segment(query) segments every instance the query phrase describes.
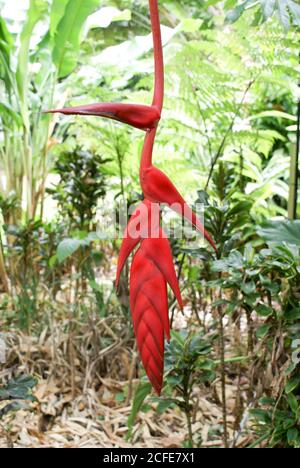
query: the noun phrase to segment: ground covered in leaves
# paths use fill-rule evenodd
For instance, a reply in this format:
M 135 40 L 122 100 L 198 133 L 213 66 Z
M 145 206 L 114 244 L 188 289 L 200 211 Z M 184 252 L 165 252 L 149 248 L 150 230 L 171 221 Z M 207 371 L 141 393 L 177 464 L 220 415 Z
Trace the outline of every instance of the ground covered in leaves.
M 139 412 L 134 425 L 131 440 L 127 436 L 128 430 L 127 421 L 131 411 L 132 396 L 139 380 L 132 376 L 132 362 L 130 350 L 119 340 L 97 354 L 90 346 L 94 339 L 93 330 L 111 332 L 109 321 L 102 320 L 93 327 L 89 326 L 78 335 L 73 335 L 73 346 L 70 346 L 70 333 L 66 323 L 54 324 L 52 330 L 45 328 L 37 338 L 19 332 L 7 334 L 8 353 L 6 365 L 2 367 L 0 374 L 1 381 L 7 381 L 16 374 L 33 375 L 38 382 L 32 391 L 36 401 L 24 403 L 23 407 L 16 412 L 10 412 L 1 419 L 0 447 L 50 447 L 65 448 L 76 447 L 80 448 L 91 447 L 153 447 L 178 448 L 184 446 L 187 435 L 185 415 L 177 408 L 167 409 L 160 414 L 157 411 L 157 403 L 148 403 L 144 411 Z M 195 395 L 197 402 L 193 416 L 192 429 L 201 447 L 219 447 L 223 445 L 222 434 L 223 418 L 222 413 L 220 380 L 216 379 L 211 388 L 207 389 L 202 386 L 195 386 Z M 237 402 L 236 381 L 233 375 L 227 382 L 227 403 L 229 440 L 237 447 L 243 447 L 250 443 L 252 438 L 251 433 L 247 431 L 247 418 L 243 422 L 244 427 L 235 427 Z M 110 374 L 122 375 L 124 379 L 101 377 L 108 369 Z M 9 403 L 3 400 L 0 404 L 0 411 Z M 239 383 L 247 387 L 247 379 Z

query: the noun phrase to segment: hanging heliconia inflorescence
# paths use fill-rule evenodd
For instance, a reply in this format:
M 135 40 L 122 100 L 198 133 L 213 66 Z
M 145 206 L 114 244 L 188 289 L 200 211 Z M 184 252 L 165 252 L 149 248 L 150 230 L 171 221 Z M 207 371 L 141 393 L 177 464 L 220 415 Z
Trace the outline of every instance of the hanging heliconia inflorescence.
M 160 204 L 165 204 L 185 218 L 196 227 L 216 250 L 214 242 L 194 213 L 166 175 L 152 164 L 153 149 L 158 125 L 163 107 L 164 91 L 164 69 L 162 44 L 158 5 L 158 0 L 149 0 L 150 12 L 154 46 L 155 70 L 155 82 L 153 102 L 151 106 L 133 104 L 111 103 L 103 103 L 53 110 L 48 112 L 72 115 L 90 115 L 104 117 L 125 123 L 146 132 L 140 167 L 140 182 L 143 193 L 144 199 L 132 215 L 125 231 L 118 262 L 116 285 L 118 287 L 121 272 L 130 254 L 137 248 L 133 258 L 130 274 L 130 304 L 137 343 L 143 365 L 154 389 L 160 395 L 163 383 L 164 357 L 164 339 L 170 340 L 170 328 L 168 312 L 167 284 L 171 287 L 181 309 L 183 305 L 177 277 L 175 271 L 169 242 L 161 226 Z

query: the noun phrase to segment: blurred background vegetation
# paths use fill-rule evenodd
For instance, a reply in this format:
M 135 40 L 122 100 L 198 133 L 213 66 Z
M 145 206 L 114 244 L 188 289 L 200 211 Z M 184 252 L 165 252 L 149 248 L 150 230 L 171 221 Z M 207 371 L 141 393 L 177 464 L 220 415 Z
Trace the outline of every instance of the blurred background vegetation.
M 166 354 L 166 386 L 160 399 L 154 397 L 140 367 L 133 336 L 128 298 L 128 270 L 124 275 L 118 297 L 113 285 L 120 240 L 103 240 L 96 228 L 109 220 L 110 209 L 126 199 L 134 203 L 141 197 L 138 176 L 142 137 L 139 131 L 97 118 L 66 117 L 43 114 L 44 109 L 104 101 L 149 103 L 153 84 L 153 57 L 148 4 L 147 0 L 0 0 L 0 338 L 7 352 L 0 367 L 0 446 L 138 446 L 179 447 L 300 447 L 300 257 L 300 235 L 297 152 L 297 115 L 300 77 L 299 50 L 300 6 L 298 0 L 168 0 L 160 3 L 166 72 L 166 102 L 155 150 L 155 160 L 192 203 L 205 203 L 205 224 L 219 244 L 218 258 L 198 239 L 171 240 L 185 303 L 184 318 L 170 299 L 173 338 Z

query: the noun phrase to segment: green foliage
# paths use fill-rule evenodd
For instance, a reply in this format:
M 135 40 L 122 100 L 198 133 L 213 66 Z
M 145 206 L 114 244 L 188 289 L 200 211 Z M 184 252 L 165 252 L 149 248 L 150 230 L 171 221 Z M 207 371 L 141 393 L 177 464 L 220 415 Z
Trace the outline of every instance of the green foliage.
M 262 398 L 260 401 L 260 408 L 252 410 L 250 411 L 257 429 L 259 438 L 252 446 L 255 446 L 262 442 L 266 444 L 271 448 L 300 448 L 300 437 L 299 424 L 300 412 L 299 397 L 288 391 L 285 391 L 284 395 L 277 401 L 271 398 Z
M 14 222 L 21 222 L 25 215 L 28 220 L 35 217 L 40 203 L 42 215 L 46 180 L 50 166 L 48 139 L 54 128 L 48 115 L 42 114 L 43 111 L 54 107 L 55 91 L 58 87 L 58 81 L 70 74 L 77 64 L 80 44 L 83 38 L 82 29 L 89 14 L 94 11 L 99 4 L 98 0 L 79 2 L 75 5 L 73 0 L 66 2 L 51 1 L 51 12 L 48 16 L 49 2 L 42 0 L 31 0 L 28 9 L 25 13 L 25 20 L 21 25 L 21 30 L 15 33 L 20 27 L 19 23 L 7 25 L 1 14 L 0 19 L 0 99 L 1 103 L 0 126 L 2 137 L 0 141 L 0 168 L 4 171 L 7 181 L 6 185 L 0 184 L 0 192 L 5 198 L 14 191 L 21 207 L 25 206 L 25 213 L 20 209 L 14 215 Z M 32 43 L 36 38 L 38 26 L 42 22 L 47 25 L 37 47 L 33 50 Z M 60 86 L 56 97 L 63 103 L 65 89 Z M 45 19 L 49 20 L 46 24 Z
M 39 220 L 35 222 L 30 222 L 20 225 L 5 224 L 4 228 L 9 244 L 5 245 L 6 251 L 6 255 L 10 265 L 10 278 L 11 286 L 16 293 L 13 295 L 12 302 L 14 306 L 19 326 L 22 329 L 30 330 L 37 316 L 39 309 L 39 301 L 41 282 L 47 282 L 49 287 L 54 291 L 59 288 L 61 273 L 58 269 L 51 267 L 51 259 L 56 252 L 57 245 L 62 236 L 63 226 L 56 224 L 44 224 Z
M 9 381 L 6 385 L 2 385 L 0 388 L 0 401 L 11 401 L 2 407 L 0 411 L 0 420 L 9 413 L 17 411 L 25 406 L 21 403 L 22 400 L 29 401 L 35 401 L 35 398 L 32 393 L 32 389 L 36 386 L 37 380 L 30 376 L 22 375 L 18 377 Z
M 9 400 L 13 399 L 20 400 L 29 400 L 34 401 L 34 398 L 32 394 L 32 389 L 36 386 L 37 382 L 34 378 L 30 376 L 22 375 L 15 379 L 9 381 L 5 386 L 0 389 L 0 400 Z
M 238 0 L 228 0 L 225 5 L 235 7 L 227 13 L 226 20 L 227 22 L 232 23 L 238 20 L 246 10 L 253 8 L 257 8 L 257 4 L 259 3 L 259 8 L 256 12 L 254 25 L 258 25 L 267 20 L 276 13 L 284 29 L 288 30 L 291 25 L 291 21 L 300 27 L 300 5 L 294 0 L 259 0 L 259 2 L 252 0 L 246 0 L 241 2 Z
M 51 30 L 52 35 L 54 36 L 53 61 L 57 69 L 58 78 L 64 78 L 72 72 L 76 66 L 78 58 L 81 38 L 81 31 L 85 21 L 90 14 L 99 6 L 99 0 L 86 0 L 83 2 L 80 0 L 69 0 L 69 2 L 58 2 L 53 3 L 53 8 Z M 53 32 L 56 23 L 58 27 L 53 35 Z M 63 9 L 63 5 L 65 5 L 64 13 L 61 15 Z
M 294 246 L 285 244 L 274 245 L 273 239 L 272 248 L 260 250 L 257 254 L 250 244 L 247 244 L 243 255 L 236 251 L 231 251 L 228 257 L 213 262 L 212 270 L 223 274 L 218 279 L 210 284 L 221 286 L 222 290 L 230 292 L 222 302 L 226 312 L 229 316 L 234 316 L 243 309 L 247 317 L 248 323 L 253 323 L 255 313 L 257 315 L 255 337 L 253 333 L 253 328 L 248 331 L 248 352 L 252 352 L 260 347 L 265 346 L 265 353 L 272 356 L 276 345 L 276 336 L 280 326 L 281 333 L 285 334 L 284 350 L 291 364 L 285 374 L 285 394 L 279 389 L 273 399 L 263 398 L 251 412 L 256 422 L 258 428 L 256 445 L 263 443 L 270 447 L 279 447 L 283 448 L 299 446 L 299 400 L 298 396 L 299 378 L 299 368 L 298 361 L 293 360 L 295 355 L 294 344 L 300 342 L 298 285 L 300 280 L 299 262 L 299 249 Z M 263 361 L 267 358 L 262 354 L 256 358 Z M 275 241 L 279 242 L 280 232 Z M 281 365 L 276 361 L 273 365 Z
M 132 436 L 133 427 L 137 416 L 142 407 L 144 402 L 147 397 L 152 391 L 152 387 L 150 383 L 148 382 L 141 382 L 135 391 L 134 397 L 132 405 L 130 414 L 127 421 L 128 432 L 127 436 L 129 440 Z
M 60 213 L 63 218 L 68 219 L 70 230 L 87 230 L 91 229 L 99 199 L 104 198 L 106 193 L 106 178 L 104 172 L 104 166 L 110 159 L 103 159 L 101 155 L 82 150 L 78 147 L 70 151 L 63 152 L 55 164 L 54 170 L 59 175 L 60 180 L 54 189 L 47 189 L 47 191 L 57 202 L 60 209 Z
M 75 264 L 77 283 L 80 277 L 81 286 L 85 291 L 88 283 L 94 292 L 99 310 L 103 310 L 103 292 L 97 283 L 95 275 L 95 269 L 103 261 L 103 253 L 94 249 L 94 243 L 100 240 L 96 232 L 96 213 L 99 201 L 105 198 L 107 186 L 107 177 L 105 173 L 105 166 L 109 159 L 104 159 L 98 154 L 83 150 L 79 146 L 62 152 L 55 164 L 55 170 L 61 179 L 54 188 L 46 190 L 58 204 L 60 222 L 64 224 L 65 231 L 57 246 L 57 250 L 51 259 L 51 265 L 56 269 L 61 263 Z
M 264 239 L 269 242 L 284 242 L 295 245 L 300 246 L 300 221 L 270 221 L 265 223 L 257 229 L 260 236 Z
M 83 232 L 81 232 L 79 237 L 67 238 L 61 241 L 57 249 L 57 258 L 59 263 L 63 263 L 67 259 L 71 257 L 81 247 L 87 247 L 93 242 L 98 239 L 97 234 L 95 233 L 91 233 L 87 234 Z
M 209 356 L 211 352 L 212 337 L 205 336 L 202 332 L 196 334 L 184 332 L 179 333 L 173 331 L 171 342 L 166 346 L 165 363 L 165 374 L 164 378 L 165 384 L 163 397 L 159 398 L 152 398 L 153 401 L 158 402 L 157 410 L 159 413 L 164 411 L 168 408 L 176 406 L 186 415 L 188 427 L 187 447 L 192 447 L 194 444 L 194 436 L 191 425 L 191 415 L 196 403 L 194 400 L 193 392 L 194 386 L 200 383 L 210 383 L 215 377 L 215 363 Z M 145 400 L 152 390 L 150 383 L 141 383 L 137 388 L 135 392 L 132 408 L 128 421 L 129 437 L 131 437 L 135 420 Z
M 220 27 L 217 30 L 202 26 L 201 31 L 191 34 L 189 41 L 177 43 L 175 47 L 166 48 L 167 80 L 166 118 L 163 122 L 164 128 L 160 142 L 162 147 L 157 149 L 157 158 L 163 169 L 176 181 L 184 168 L 188 182 L 189 190 L 200 186 L 205 187 L 207 183 L 207 168 L 220 160 L 233 164 L 236 175 L 241 175 L 240 187 L 244 193 L 253 195 L 256 205 L 254 211 L 259 221 L 265 216 L 283 214 L 288 194 L 289 148 L 286 114 L 291 115 L 294 111 L 294 104 L 290 93 L 291 87 L 298 80 L 296 74 L 291 78 L 290 57 L 296 69 L 298 62 L 297 52 L 292 47 L 292 55 L 286 52 L 293 42 L 292 34 L 285 37 L 274 23 L 267 23 L 260 27 L 260 37 L 259 42 L 256 30 L 249 28 L 249 20 L 247 15 L 233 26 L 229 36 Z M 166 162 L 164 146 L 169 153 L 170 137 L 173 145 L 172 167 Z M 278 125 L 274 126 L 274 119 L 268 119 L 268 113 L 277 111 Z M 261 40 L 264 44 L 263 60 L 259 53 Z M 280 199 L 273 203 L 272 197 L 275 192 Z M 273 59 L 278 53 L 279 61 Z M 243 32 L 247 29 L 247 35 Z
M 62 19 L 65 15 L 66 8 L 69 2 L 69 0 L 53 0 L 52 2 L 52 6 L 50 14 L 50 37 L 53 38 L 57 32 L 57 28 Z
M 37 24 L 42 18 L 45 12 L 46 12 L 47 4 L 44 0 L 30 0 L 29 8 L 27 14 L 27 20 L 20 35 L 21 44 L 18 53 L 18 64 L 17 68 L 16 81 L 19 93 L 20 102 L 21 106 L 22 116 L 26 125 L 30 125 L 27 121 L 28 116 L 27 113 L 27 100 L 28 96 L 27 94 L 29 86 L 29 55 L 30 41 L 34 30 Z

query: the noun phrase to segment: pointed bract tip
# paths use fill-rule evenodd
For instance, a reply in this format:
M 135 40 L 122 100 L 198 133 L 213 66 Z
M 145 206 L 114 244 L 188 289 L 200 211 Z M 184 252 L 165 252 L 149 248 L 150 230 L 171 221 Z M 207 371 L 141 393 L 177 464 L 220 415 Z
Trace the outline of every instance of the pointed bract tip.
M 45 113 L 61 113 L 67 115 L 72 115 L 95 116 L 106 118 L 118 121 L 120 122 L 145 131 L 153 128 L 157 126 L 157 124 L 161 117 L 158 109 L 152 106 L 137 104 L 116 103 L 101 103 L 77 106 L 73 107 L 68 107 L 60 109 L 53 109 L 45 111 Z
M 63 111 L 63 109 L 49 109 L 42 112 L 43 114 L 47 114 L 62 113 Z

